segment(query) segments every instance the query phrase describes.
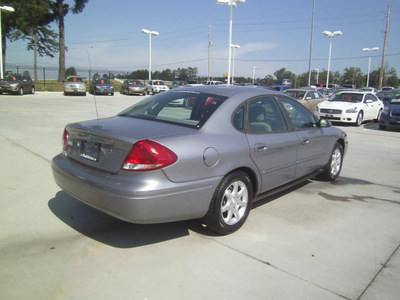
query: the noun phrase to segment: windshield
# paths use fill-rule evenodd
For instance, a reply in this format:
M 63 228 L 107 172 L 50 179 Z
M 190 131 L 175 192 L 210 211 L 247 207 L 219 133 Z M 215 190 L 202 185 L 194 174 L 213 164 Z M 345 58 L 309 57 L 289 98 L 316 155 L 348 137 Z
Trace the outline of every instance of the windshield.
M 164 81 L 154 81 L 150 84 L 155 85 L 166 85 Z
M 78 77 L 67 77 L 67 82 L 83 82 L 83 79 Z
M 8 76 L 4 78 L 4 82 L 5 81 L 13 82 L 20 81 L 22 80 L 21 76 Z
M 362 102 L 363 96 L 365 94 L 357 93 L 350 93 L 342 92 L 335 94 L 335 95 L 331 101 L 334 102 L 348 102 L 357 103 Z
M 110 83 L 109 79 L 105 78 L 94 78 L 93 81 L 95 84 L 110 84 Z
M 177 124 L 196 128 L 200 128 L 223 102 L 226 100 L 226 97 L 215 95 L 195 92 L 179 91 L 180 92 L 171 91 L 148 98 L 132 106 L 119 114 L 119 116 L 127 117 L 148 119 L 157 121 Z
M 142 82 L 137 80 L 129 80 L 128 83 L 128 85 L 133 86 L 144 86 Z
M 298 91 L 286 90 L 284 91 L 285 95 L 286 95 L 290 96 L 296 99 L 303 99 L 306 93 L 306 91 Z
M 391 104 L 400 105 L 400 94 L 398 94 L 392 99 L 391 99 L 389 103 Z

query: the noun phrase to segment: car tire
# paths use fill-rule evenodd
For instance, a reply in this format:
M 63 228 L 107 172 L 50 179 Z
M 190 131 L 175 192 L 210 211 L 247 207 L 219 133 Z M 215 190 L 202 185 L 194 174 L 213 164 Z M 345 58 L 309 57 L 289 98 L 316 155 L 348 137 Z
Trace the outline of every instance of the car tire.
M 382 130 L 386 130 L 386 126 L 384 125 L 379 124 L 379 129 Z
M 19 95 L 24 95 L 24 91 L 23 87 L 20 87 L 20 88 L 18 92 Z
M 223 178 L 213 195 L 208 212 L 203 218 L 203 221 L 208 228 L 219 233 L 224 235 L 232 233 L 239 229 L 245 222 L 249 214 L 253 198 L 253 190 L 250 178 L 247 174 L 241 171 L 237 171 L 229 174 Z
M 343 160 L 343 153 L 344 153 L 342 145 L 340 143 L 336 142 L 332 152 L 330 156 L 329 161 L 320 174 L 318 174 L 317 179 L 323 180 L 326 181 L 332 181 L 336 180 L 339 176 L 342 168 Z
M 31 94 L 35 94 L 35 88 L 33 85 L 31 88 Z
M 363 120 L 363 111 L 360 111 L 358 115 L 357 114 L 357 118 L 355 124 L 356 126 L 360 126 L 362 124 Z
M 382 112 L 382 109 L 380 109 L 376 118 L 375 120 L 374 118 L 374 122 L 379 122 L 380 116 Z

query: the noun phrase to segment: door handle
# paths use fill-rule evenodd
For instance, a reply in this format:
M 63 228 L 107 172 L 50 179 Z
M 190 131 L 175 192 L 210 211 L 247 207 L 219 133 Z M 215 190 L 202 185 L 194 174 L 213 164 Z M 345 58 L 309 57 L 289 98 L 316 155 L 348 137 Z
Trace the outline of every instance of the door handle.
M 266 146 L 268 145 L 264 144 L 258 143 L 259 144 L 255 144 L 254 147 L 256 152 L 259 152 L 266 151 L 268 147 Z
M 302 144 L 305 145 L 309 143 L 309 139 L 307 138 L 302 138 L 301 141 Z

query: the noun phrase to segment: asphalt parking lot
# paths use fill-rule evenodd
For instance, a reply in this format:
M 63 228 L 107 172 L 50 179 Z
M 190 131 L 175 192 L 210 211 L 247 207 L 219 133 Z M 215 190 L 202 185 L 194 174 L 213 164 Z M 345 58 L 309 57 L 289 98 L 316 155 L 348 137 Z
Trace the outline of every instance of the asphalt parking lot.
M 349 147 L 340 179 L 334 183 L 310 181 L 288 191 L 260 201 L 255 204 L 245 225 L 237 232 L 228 236 L 218 236 L 204 228 L 199 220 L 153 225 L 136 225 L 117 220 L 79 202 L 61 191 L 52 178 L 51 159 L 61 151 L 61 135 L 66 123 L 96 118 L 96 110 L 93 96 L 65 96 L 56 92 L 44 92 L 25 96 L 0 95 L 0 207 L 1 211 L 0 228 L 0 299 L 398 299 L 400 292 L 400 156 L 400 131 L 379 131 L 377 123 L 365 123 L 361 127 L 339 126 L 349 135 Z M 142 96 L 126 96 L 116 92 L 115 96 L 96 96 L 99 117 L 111 116 L 143 98 Z

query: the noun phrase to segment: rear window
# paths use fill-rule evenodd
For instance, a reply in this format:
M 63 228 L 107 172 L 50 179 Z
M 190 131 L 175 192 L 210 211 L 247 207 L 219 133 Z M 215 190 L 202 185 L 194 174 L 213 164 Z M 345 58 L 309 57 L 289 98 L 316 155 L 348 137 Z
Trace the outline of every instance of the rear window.
M 132 106 L 119 114 L 119 116 L 137 118 L 148 119 L 161 122 L 165 122 L 196 128 L 200 128 L 210 117 L 216 110 L 227 98 L 219 95 L 208 94 L 195 92 L 181 91 L 169 91 L 146 99 Z

